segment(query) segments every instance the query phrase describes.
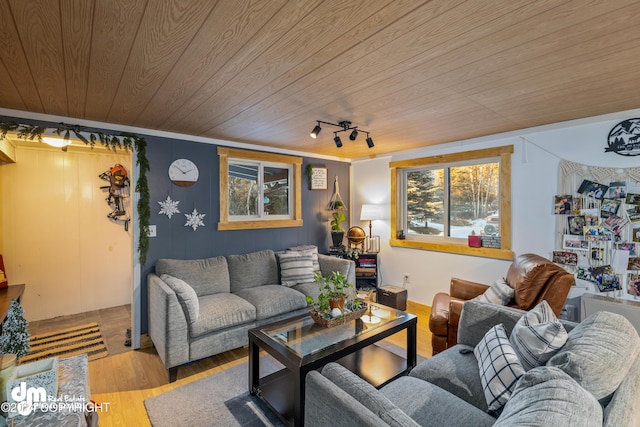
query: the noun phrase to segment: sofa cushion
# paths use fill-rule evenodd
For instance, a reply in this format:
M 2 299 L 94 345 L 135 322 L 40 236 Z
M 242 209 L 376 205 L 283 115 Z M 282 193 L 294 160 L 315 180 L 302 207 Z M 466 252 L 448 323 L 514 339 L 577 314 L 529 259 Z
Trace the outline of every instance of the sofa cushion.
M 422 426 L 441 426 L 445 425 L 454 426 L 492 426 L 496 420 L 486 413 L 440 388 L 428 382 L 412 377 L 405 377 L 398 378 L 380 389 L 381 393 L 413 420 Z
M 256 309 L 253 305 L 241 298 L 231 293 L 219 293 L 200 297 L 200 313 L 197 321 L 190 325 L 190 336 L 193 338 L 205 335 L 211 332 L 246 323 L 255 320 L 256 316 Z
M 293 289 L 304 294 L 306 296 L 312 297 L 314 301 L 317 301 L 319 294 L 320 290 L 319 283 L 315 282 L 302 283 L 291 287 Z
M 515 352 L 511 346 L 504 327 L 501 323 L 489 330 L 474 350 L 474 354 L 478 362 L 480 376 L 489 413 L 496 414 L 501 410 L 508 400 L 519 378 L 523 375 L 524 371 Z
M 553 311 L 547 302 L 543 301 L 530 311 L 525 313 L 517 323 L 512 331 L 509 339 L 511 344 L 519 358 L 525 371 L 545 364 L 565 343 L 568 335 L 565 329 L 555 315 Z
M 287 249 L 287 251 L 301 252 L 305 254 L 308 254 L 312 256 L 313 270 L 315 273 L 320 271 L 319 259 L 318 254 L 318 250 L 317 246 L 313 245 L 301 245 L 293 247 Z
M 301 283 L 310 282 L 314 280 L 314 273 L 313 268 L 312 255 L 301 252 L 289 251 L 276 254 L 279 262 L 281 283 L 284 286 L 294 286 Z
M 241 255 L 227 255 L 227 260 L 229 272 L 231 292 L 236 292 L 242 289 L 271 284 L 279 284 L 276 256 L 272 250 L 265 250 Z
M 256 320 L 261 320 L 307 307 L 307 304 L 305 295 L 297 291 L 287 287 L 279 285 L 266 285 L 257 287 L 244 289 L 233 294 L 245 300 L 254 306 L 256 311 Z
M 501 305 L 505 305 L 509 304 L 512 300 L 514 296 L 514 289 L 509 286 L 504 278 L 500 278 L 495 282 L 482 294 L 474 298 L 476 300 Z
M 410 371 L 409 375 L 431 383 L 449 392 L 485 412 L 488 408 L 479 374 L 478 364 L 473 351 L 473 347 L 458 344 L 419 363 Z
M 175 292 L 189 323 L 193 323 L 198 319 L 199 311 L 199 302 L 195 290 L 188 284 L 182 280 L 166 274 L 159 277 Z
M 592 314 L 569 332 L 567 341 L 563 348 L 547 362 L 547 366 L 554 366 L 560 368 L 599 400 L 601 404 L 606 406 L 612 395 L 626 376 L 632 363 L 640 351 L 640 339 L 633 325 L 622 315 L 604 311 L 600 311 Z
M 229 292 L 230 290 L 229 274 L 225 257 L 219 257 L 191 260 L 165 259 L 159 259 L 156 263 L 155 269 L 158 276 L 165 274 L 181 279 L 190 285 L 195 291 L 198 296 L 208 295 L 216 293 Z
M 556 368 L 543 366 L 532 369 L 523 375 L 497 421 L 493 426 L 579 426 L 583 427 L 602 426 L 603 415 L 601 406 L 595 398 L 561 370 Z

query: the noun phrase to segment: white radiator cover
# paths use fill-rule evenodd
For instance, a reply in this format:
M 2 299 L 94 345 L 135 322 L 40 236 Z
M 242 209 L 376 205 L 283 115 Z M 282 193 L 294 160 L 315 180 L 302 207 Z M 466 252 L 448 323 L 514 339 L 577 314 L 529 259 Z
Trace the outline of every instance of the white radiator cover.
M 640 334 L 640 301 L 636 301 L 625 299 L 609 297 L 586 293 L 582 295 L 582 301 L 581 320 L 598 311 L 607 311 L 619 314 L 627 318 Z

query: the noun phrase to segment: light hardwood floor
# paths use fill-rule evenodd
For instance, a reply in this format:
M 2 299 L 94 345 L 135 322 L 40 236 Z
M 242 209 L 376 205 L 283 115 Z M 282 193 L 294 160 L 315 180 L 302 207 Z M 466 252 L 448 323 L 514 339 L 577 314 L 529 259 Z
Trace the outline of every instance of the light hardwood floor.
M 97 403 L 102 403 L 103 410 L 100 414 L 99 423 L 101 427 L 133 425 L 138 426 L 150 426 L 143 401 L 148 398 L 244 362 L 248 360 L 247 347 L 223 353 L 191 364 L 178 370 L 178 381 L 169 384 L 166 370 L 162 364 L 159 357 L 148 339 L 143 339 L 143 349 L 125 352 L 94 361 L 89 364 L 92 399 Z M 418 316 L 418 333 L 417 348 L 418 354 L 424 357 L 430 357 L 432 352 L 430 333 L 428 329 L 429 307 L 409 301 L 407 311 Z M 406 347 L 406 332 L 401 332 L 386 340 L 400 346 Z

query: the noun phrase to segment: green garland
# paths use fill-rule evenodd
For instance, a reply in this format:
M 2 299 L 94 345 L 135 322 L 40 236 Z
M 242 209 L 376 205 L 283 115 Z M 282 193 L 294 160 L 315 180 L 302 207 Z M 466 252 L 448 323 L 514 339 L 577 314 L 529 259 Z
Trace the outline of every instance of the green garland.
M 89 131 L 85 126 L 62 124 L 55 129 L 55 133 L 68 140 L 73 136 L 93 148 L 98 141 L 103 146 L 112 150 L 123 149 L 127 151 L 135 148 L 137 155 L 136 163 L 139 167 L 139 176 L 135 189 L 139 194 L 139 199 L 137 204 L 139 231 L 139 241 L 138 248 L 140 264 L 144 265 L 149 247 L 148 231 L 150 218 L 150 198 L 148 185 L 147 174 L 151 169 L 146 154 L 146 143 L 145 139 L 137 135 L 130 133 L 106 134 L 102 132 Z M 20 124 L 13 122 L 0 122 L 0 139 L 4 139 L 8 132 L 15 132 L 20 139 L 42 142 L 42 135 L 46 128 L 40 126 Z M 89 133 L 88 140 L 81 132 Z M 67 151 L 65 146 L 62 151 Z

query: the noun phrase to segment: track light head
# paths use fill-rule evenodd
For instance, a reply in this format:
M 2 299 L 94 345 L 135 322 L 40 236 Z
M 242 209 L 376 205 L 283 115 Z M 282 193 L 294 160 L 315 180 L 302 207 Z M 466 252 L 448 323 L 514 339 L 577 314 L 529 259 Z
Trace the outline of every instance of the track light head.
M 342 146 L 343 144 L 340 138 L 336 132 L 334 139 L 335 144 L 337 148 L 343 147 Z
M 355 129 L 354 128 L 349 136 L 349 139 L 352 141 L 356 140 L 356 139 L 358 135 L 358 131 Z
M 372 148 L 374 147 L 374 143 L 371 137 L 368 136 L 366 139 L 366 141 L 368 148 Z
M 321 131 L 321 126 L 320 128 L 319 122 L 313 129 L 311 133 L 310 134 L 311 137 L 315 139 Z

